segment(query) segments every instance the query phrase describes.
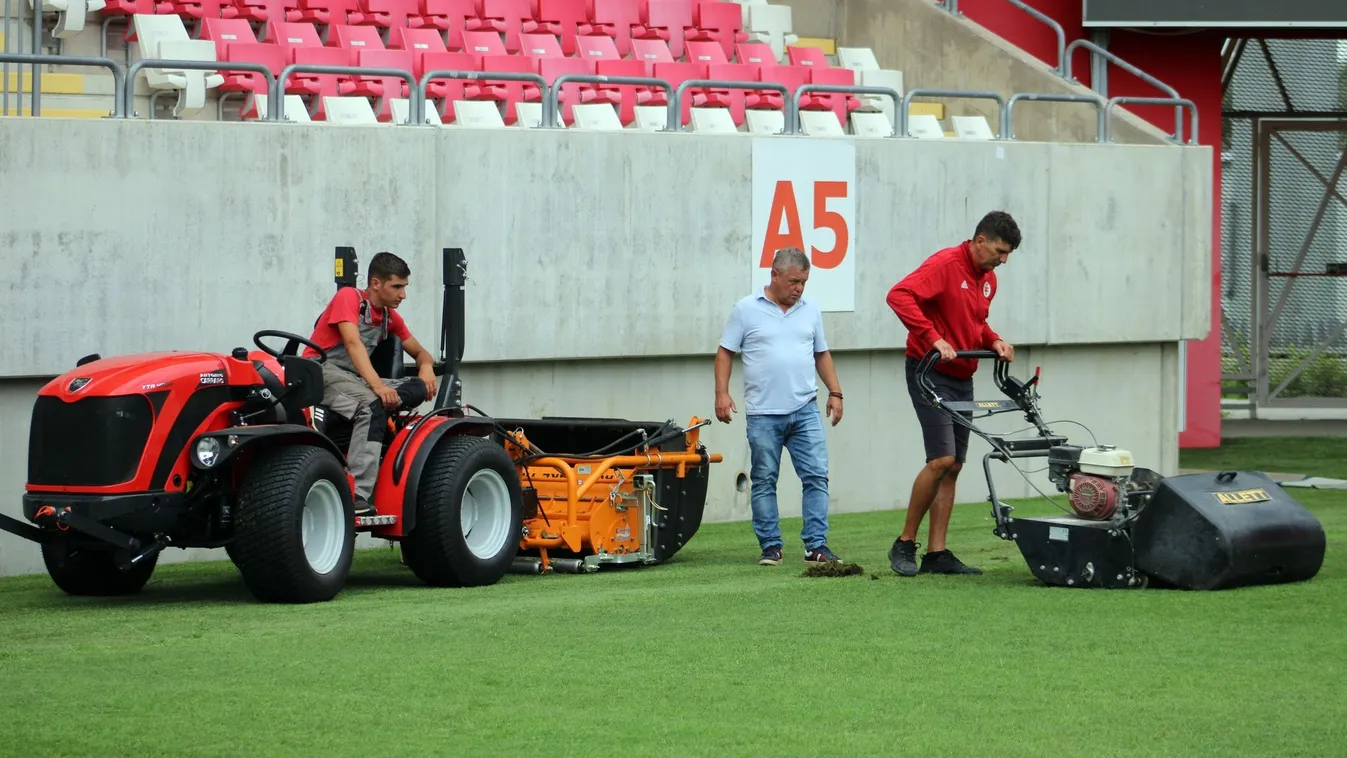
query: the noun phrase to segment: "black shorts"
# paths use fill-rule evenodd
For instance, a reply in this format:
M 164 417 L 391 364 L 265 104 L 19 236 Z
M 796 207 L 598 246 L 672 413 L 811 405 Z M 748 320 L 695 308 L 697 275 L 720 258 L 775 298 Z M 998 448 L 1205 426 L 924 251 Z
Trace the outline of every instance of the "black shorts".
M 916 373 L 920 360 L 907 358 L 905 362 L 907 384 L 917 417 L 922 429 L 927 461 L 943 457 L 953 456 L 957 462 L 962 463 L 966 457 L 970 432 L 968 427 L 955 423 L 945 411 L 930 404 L 922 395 L 918 386 Z M 929 380 L 943 399 L 951 401 L 974 401 L 974 386 L 971 378 L 962 380 L 951 377 L 933 368 L 927 374 Z M 971 413 L 962 413 L 962 415 L 971 419 Z

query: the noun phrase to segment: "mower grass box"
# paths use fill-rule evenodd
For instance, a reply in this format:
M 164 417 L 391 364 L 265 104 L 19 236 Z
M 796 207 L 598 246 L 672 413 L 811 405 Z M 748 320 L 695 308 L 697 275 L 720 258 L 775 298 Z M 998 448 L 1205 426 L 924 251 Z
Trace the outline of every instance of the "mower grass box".
M 267 329 L 254 334 L 255 352 L 238 346 L 229 353 L 168 352 L 112 357 L 88 356 L 41 389 L 33 407 L 23 522 L 0 515 L 0 528 L 39 543 L 48 574 L 59 588 L 73 595 L 128 595 L 144 588 L 164 548 L 225 548 L 254 597 L 266 602 L 310 603 L 334 598 L 347 580 L 358 530 L 399 543 L 408 569 L 429 586 L 492 585 L 508 571 L 593 571 L 606 564 L 652 564 L 670 559 L 694 536 L 702 520 L 709 465 L 722 459 L 701 445 L 698 430 L 707 423 L 694 417 L 688 425 L 605 419 L 494 419 L 462 401 L 459 367 L 463 351 L 465 260 L 460 249 L 445 249 L 439 392 L 430 411 L 390 414 L 374 491 L 378 515 L 354 517 L 354 480 L 344 461 L 351 424 L 322 405 L 324 350 L 302 336 Z M 379 376 L 396 379 L 409 372 L 397 337 L 388 337 L 370 357 Z M 354 286 L 358 263 L 352 248 L 338 248 L 335 267 L 337 287 Z M 283 351 L 266 345 L 269 336 L 286 340 Z M 316 360 L 299 355 L 300 344 L 318 351 Z

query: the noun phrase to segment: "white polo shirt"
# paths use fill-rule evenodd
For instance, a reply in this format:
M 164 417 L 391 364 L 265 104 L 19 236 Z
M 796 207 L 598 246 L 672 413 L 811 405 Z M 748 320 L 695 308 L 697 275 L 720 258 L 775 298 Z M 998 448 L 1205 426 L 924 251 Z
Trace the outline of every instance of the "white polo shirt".
M 721 347 L 742 355 L 744 367 L 744 396 L 747 414 L 790 414 L 817 398 L 816 354 L 828 350 L 820 310 L 812 303 L 802 297 L 786 312 L 760 292 L 743 298 L 733 307 L 719 343 Z

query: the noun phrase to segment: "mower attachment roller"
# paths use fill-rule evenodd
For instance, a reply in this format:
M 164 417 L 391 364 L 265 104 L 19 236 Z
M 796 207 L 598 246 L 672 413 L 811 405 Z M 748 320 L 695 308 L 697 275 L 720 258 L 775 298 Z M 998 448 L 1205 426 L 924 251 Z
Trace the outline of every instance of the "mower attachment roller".
M 997 537 L 1015 542 L 1035 578 L 1054 586 L 1112 588 L 1176 587 L 1188 589 L 1215 589 L 1308 580 L 1318 573 L 1326 544 L 1321 524 L 1265 474 L 1246 472 L 1196 473 L 1165 478 L 1151 469 L 1135 466 L 1130 452 L 1110 445 L 1077 446 L 1051 431 L 1038 409 L 1039 369 L 1027 383 L 1009 375 L 1009 363 L 990 350 L 957 351 L 956 358 L 996 361 L 993 380 L 1008 400 L 954 402 L 942 398 L 928 375 L 941 358 L 935 349 L 921 358 L 916 374 L 923 398 L 992 445 L 982 460 Z M 1069 506 L 1060 517 L 1012 518 L 1013 508 L 998 499 L 990 461 L 1048 457 L 1048 477 L 1060 493 L 1067 493 Z M 1035 436 L 1015 438 L 986 433 L 973 424 L 973 419 L 1019 410 L 1038 432 Z M 1018 467 L 1014 467 L 1034 489 L 1038 489 Z

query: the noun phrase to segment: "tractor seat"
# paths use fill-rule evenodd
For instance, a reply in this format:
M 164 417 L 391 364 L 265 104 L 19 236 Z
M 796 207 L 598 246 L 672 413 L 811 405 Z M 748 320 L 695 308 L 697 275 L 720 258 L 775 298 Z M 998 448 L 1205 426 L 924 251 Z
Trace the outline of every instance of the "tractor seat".
M 275 396 L 282 399 L 275 409 L 276 423 L 302 423 L 303 408 L 320 404 L 324 396 L 322 368 L 316 361 L 300 356 L 281 356 L 280 362 L 285 378 L 285 383 L 260 361 L 253 362 L 265 386 Z

